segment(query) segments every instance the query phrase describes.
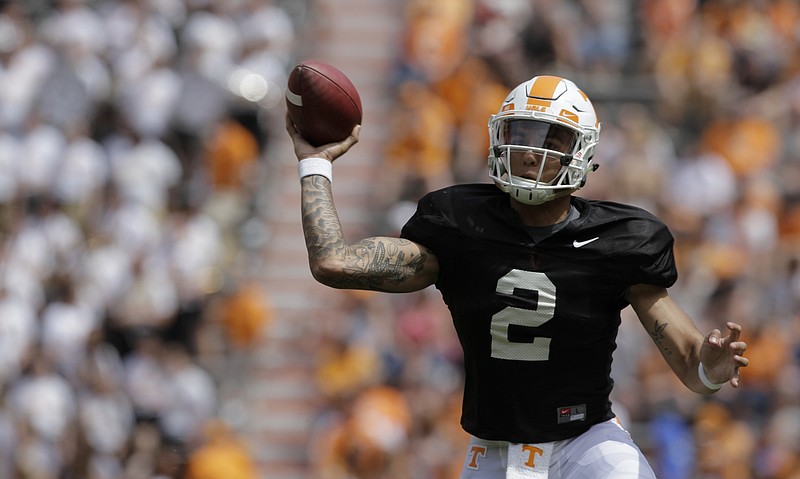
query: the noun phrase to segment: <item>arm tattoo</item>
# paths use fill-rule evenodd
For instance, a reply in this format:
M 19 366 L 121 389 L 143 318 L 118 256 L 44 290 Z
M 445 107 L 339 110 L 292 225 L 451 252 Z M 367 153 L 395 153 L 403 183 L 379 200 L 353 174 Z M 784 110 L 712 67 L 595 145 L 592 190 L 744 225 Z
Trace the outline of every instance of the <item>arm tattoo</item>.
M 399 247 L 411 243 L 407 240 L 394 238 L 387 238 L 382 240 L 366 239 L 361 241 L 357 244 L 347 248 L 344 274 L 336 286 L 346 288 L 364 288 L 378 290 L 382 290 L 384 284 L 399 284 L 408 279 L 423 269 L 426 254 L 422 253 L 415 257 L 406 258 L 406 253 Z
M 348 245 L 345 240 L 342 228 L 333 201 L 332 195 L 328 181 L 320 176 L 311 176 L 303 179 L 302 219 L 304 234 L 310 262 L 313 264 L 335 255 L 343 259 L 343 267 L 340 275 L 330 281 L 329 286 L 344 288 L 385 290 L 387 284 L 400 284 L 422 270 L 428 253 L 423 251 L 419 255 L 408 257 L 402 247 L 412 242 L 399 238 L 364 239 L 353 245 Z
M 668 347 L 664 345 L 665 336 L 664 331 L 668 325 L 667 323 L 660 324 L 656 319 L 654 326 L 653 331 L 650 333 L 654 341 L 659 348 L 662 349 L 663 353 L 668 356 L 672 356 L 672 352 Z
M 302 204 L 302 221 L 306 245 L 309 253 L 309 258 L 312 263 L 318 261 L 338 252 L 342 252 L 346 245 L 343 233 L 333 201 L 332 195 L 328 181 L 319 175 L 313 175 L 303 179 L 301 183 L 303 191 Z

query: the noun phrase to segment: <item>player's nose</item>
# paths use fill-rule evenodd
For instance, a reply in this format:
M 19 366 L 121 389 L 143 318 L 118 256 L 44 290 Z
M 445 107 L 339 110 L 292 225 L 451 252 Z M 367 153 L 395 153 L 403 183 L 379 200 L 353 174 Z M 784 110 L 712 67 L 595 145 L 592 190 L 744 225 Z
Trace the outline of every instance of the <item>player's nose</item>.
M 526 166 L 538 166 L 542 158 L 542 154 L 529 150 L 524 153 L 523 157 L 523 161 Z

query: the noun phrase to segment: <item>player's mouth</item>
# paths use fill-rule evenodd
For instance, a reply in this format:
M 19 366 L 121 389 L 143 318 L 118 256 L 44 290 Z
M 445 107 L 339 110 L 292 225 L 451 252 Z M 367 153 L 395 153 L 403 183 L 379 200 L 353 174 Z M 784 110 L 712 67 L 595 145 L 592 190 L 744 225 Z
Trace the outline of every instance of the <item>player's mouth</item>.
M 523 178 L 533 181 L 538 181 L 538 171 L 527 171 L 529 172 L 525 172 L 520 176 Z

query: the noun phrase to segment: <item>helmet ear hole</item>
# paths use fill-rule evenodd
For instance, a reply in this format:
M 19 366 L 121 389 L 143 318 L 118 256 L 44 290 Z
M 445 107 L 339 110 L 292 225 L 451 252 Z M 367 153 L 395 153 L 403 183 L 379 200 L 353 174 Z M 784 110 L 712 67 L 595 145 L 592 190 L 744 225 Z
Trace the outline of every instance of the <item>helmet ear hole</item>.
M 570 154 L 565 154 L 567 155 L 562 156 L 560 160 L 561 167 L 562 166 L 567 166 L 572 162 L 573 158 L 574 157 Z

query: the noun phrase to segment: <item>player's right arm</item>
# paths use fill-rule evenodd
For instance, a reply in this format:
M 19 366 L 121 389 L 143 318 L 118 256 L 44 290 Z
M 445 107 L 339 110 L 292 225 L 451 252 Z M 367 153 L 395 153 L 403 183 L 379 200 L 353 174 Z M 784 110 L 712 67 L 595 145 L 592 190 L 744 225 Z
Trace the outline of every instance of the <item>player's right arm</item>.
M 345 239 L 342 227 L 334 204 L 330 180 L 321 175 L 311 175 L 301 178 L 301 201 L 302 223 L 311 272 L 316 280 L 330 287 L 348 289 L 364 289 L 389 292 L 408 292 L 422 289 L 434 283 L 438 274 L 438 260 L 427 248 L 406 239 L 387 237 L 371 237 L 349 244 Z M 316 148 L 304 141 L 287 115 L 286 124 L 287 130 L 292 138 L 298 160 L 311 157 L 323 158 L 332 162 L 357 142 L 360 126 L 355 127 L 352 134 L 343 142 Z

